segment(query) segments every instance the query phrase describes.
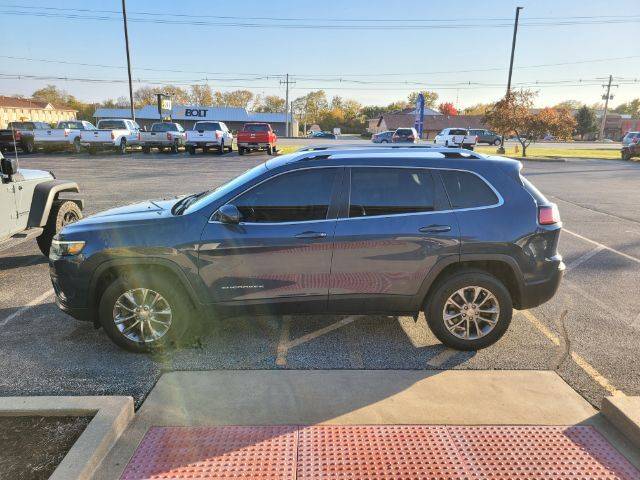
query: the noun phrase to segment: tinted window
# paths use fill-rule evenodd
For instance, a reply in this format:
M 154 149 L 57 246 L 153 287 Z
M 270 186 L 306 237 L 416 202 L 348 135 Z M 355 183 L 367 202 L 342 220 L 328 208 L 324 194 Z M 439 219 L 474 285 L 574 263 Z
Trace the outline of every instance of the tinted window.
M 199 123 L 195 125 L 194 126 L 194 130 L 203 131 L 210 131 L 223 130 L 218 122 L 207 122 L 205 123 Z
M 121 120 L 103 120 L 98 123 L 98 128 L 101 129 L 125 129 L 127 128 L 125 122 Z
M 498 199 L 492 189 L 478 176 L 469 172 L 453 171 L 442 171 L 441 174 L 453 208 L 468 208 L 493 205 L 498 203 Z
M 428 170 L 420 169 L 364 168 L 353 168 L 351 175 L 351 187 L 349 213 L 349 217 L 357 217 L 434 211 L 434 190 L 432 177 Z
M 468 135 L 468 134 L 467 130 L 459 129 L 451 129 L 449 133 L 451 135 Z
M 269 130 L 268 126 L 263 124 L 248 124 L 244 126 L 244 131 L 251 132 L 268 132 Z
M 170 123 L 157 123 L 152 125 L 151 131 L 154 132 L 162 132 L 177 131 L 177 129 L 176 124 Z
M 259 185 L 231 201 L 241 211 L 243 222 L 284 222 L 322 220 L 326 219 L 330 202 L 334 182 L 338 170 L 334 168 L 327 168 L 323 169 L 313 169 L 288 173 L 278 176 Z
M 397 129 L 396 134 L 401 135 L 412 135 L 413 133 L 414 132 L 410 129 L 406 129 L 402 128 L 403 129 Z

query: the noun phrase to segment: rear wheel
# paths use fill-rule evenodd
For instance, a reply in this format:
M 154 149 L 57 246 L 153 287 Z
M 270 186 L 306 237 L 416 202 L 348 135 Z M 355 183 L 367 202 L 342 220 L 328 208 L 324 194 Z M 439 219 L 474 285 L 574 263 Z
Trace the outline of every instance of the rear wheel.
M 49 255 L 50 248 L 53 237 L 66 225 L 76 222 L 82 218 L 82 212 L 75 202 L 67 200 L 68 201 L 57 201 L 53 204 L 48 218 L 42 234 L 36 239 L 40 250 L 45 256 Z
M 171 152 L 175 154 L 177 154 L 179 151 L 179 141 L 177 140 L 175 140 L 171 148 Z
M 273 153 L 273 151 L 271 145 L 268 145 L 266 149 L 266 151 L 268 155 L 272 155 Z
M 29 154 L 33 153 L 34 149 L 34 145 L 32 141 L 27 141 L 23 144 L 23 146 L 22 148 L 24 152 Z
M 75 152 L 77 153 L 81 153 L 82 149 L 81 143 L 79 137 L 76 137 L 73 142 L 73 147 Z
M 217 152 L 217 153 L 221 155 L 224 154 L 225 147 L 224 142 L 224 140 L 223 139 L 218 147 Z
M 187 149 L 190 155 L 195 155 L 196 153 L 196 147 L 194 146 L 188 146 Z
M 180 288 L 176 288 L 175 281 L 154 271 L 141 271 L 124 275 L 116 279 L 104 290 L 99 303 L 99 320 L 108 336 L 119 346 L 132 352 L 148 352 L 168 348 L 180 340 L 186 331 L 193 315 L 193 310 L 187 297 Z
M 626 151 L 622 151 L 621 153 L 621 157 L 622 159 L 627 161 L 631 159 L 632 158 L 631 153 Z
M 121 139 L 119 146 L 119 153 L 123 155 L 126 154 L 127 150 L 127 142 L 125 138 Z
M 478 350 L 494 344 L 506 331 L 512 318 L 512 299 L 506 287 L 496 277 L 481 271 L 469 271 L 457 274 L 439 284 L 428 300 L 425 311 L 428 324 L 433 333 L 441 342 L 449 347 L 460 350 Z
M 245 153 L 245 148 L 243 147 L 238 147 L 238 154 L 240 155 L 244 155 Z

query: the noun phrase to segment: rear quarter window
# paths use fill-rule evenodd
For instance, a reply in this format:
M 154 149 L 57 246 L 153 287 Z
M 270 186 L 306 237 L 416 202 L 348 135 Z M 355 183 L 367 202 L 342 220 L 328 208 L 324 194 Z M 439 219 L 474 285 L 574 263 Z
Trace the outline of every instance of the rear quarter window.
M 500 202 L 495 193 L 483 179 L 471 172 L 447 170 L 440 172 L 452 207 L 456 209 L 463 208 L 474 208 L 494 205 Z

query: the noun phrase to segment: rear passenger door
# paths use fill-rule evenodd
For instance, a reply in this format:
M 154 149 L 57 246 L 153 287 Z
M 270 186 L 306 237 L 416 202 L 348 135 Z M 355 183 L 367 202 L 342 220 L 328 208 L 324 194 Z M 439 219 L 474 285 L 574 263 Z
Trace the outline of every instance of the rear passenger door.
M 436 180 L 429 169 L 421 168 L 377 167 L 351 167 L 347 173 L 347 197 L 336 226 L 329 298 L 330 309 L 335 312 L 368 312 L 398 310 L 403 311 L 412 303 L 430 269 L 443 257 L 459 255 L 459 230 L 455 215 L 449 209 L 441 182 Z

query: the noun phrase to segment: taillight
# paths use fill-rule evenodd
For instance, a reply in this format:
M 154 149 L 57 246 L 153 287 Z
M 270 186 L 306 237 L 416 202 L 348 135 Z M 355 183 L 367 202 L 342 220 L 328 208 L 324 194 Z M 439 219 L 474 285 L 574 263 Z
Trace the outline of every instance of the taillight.
M 172 136 L 171 133 L 167 133 L 167 140 L 172 140 Z
M 549 204 L 551 205 L 539 206 L 538 209 L 538 223 L 541 225 L 550 225 L 555 224 L 560 222 L 560 216 L 558 208 L 556 204 Z
M 142 133 L 138 132 L 137 139 L 139 141 L 141 141 L 141 134 Z
M 111 139 L 114 140 L 115 140 L 115 135 L 113 131 L 111 133 Z
M 14 136 L 16 141 L 21 140 L 21 132 L 18 130 L 17 129 L 14 133 Z
M 222 132 L 218 131 L 216 131 L 216 138 L 218 139 L 222 137 Z

